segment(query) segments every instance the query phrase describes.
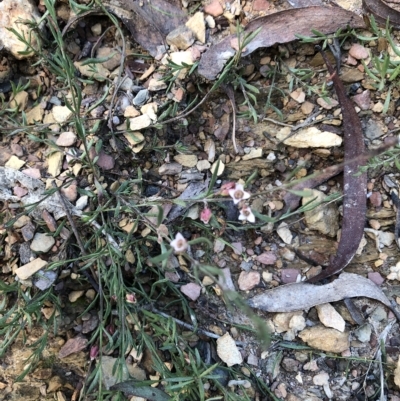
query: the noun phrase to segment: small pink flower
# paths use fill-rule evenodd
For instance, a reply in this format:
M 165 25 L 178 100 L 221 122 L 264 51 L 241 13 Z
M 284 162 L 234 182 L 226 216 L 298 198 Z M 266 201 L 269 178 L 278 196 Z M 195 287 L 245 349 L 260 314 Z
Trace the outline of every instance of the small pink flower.
M 248 206 L 242 206 L 244 207 L 240 210 L 240 214 L 238 218 L 240 220 L 248 221 L 251 223 L 255 223 L 255 217 L 251 210 Z
M 95 360 L 99 353 L 99 346 L 97 345 L 93 345 L 90 350 L 90 360 Z
M 234 188 L 229 190 L 228 192 L 229 194 L 232 198 L 234 202 L 234 204 L 236 204 L 245 199 L 251 198 L 250 197 L 250 193 L 245 191 L 243 185 L 237 183 Z
M 210 208 L 206 207 L 201 211 L 200 218 L 200 219 L 204 224 L 208 224 L 212 216 L 212 212 Z
M 228 183 L 223 184 L 220 189 L 220 192 L 221 196 L 228 196 L 229 194 L 229 190 L 235 188 L 236 183 L 232 182 L 228 182 Z
M 177 233 L 174 240 L 170 242 L 171 247 L 173 248 L 175 253 L 181 253 L 185 251 L 188 247 L 188 244 L 186 240 L 181 233 Z
M 126 294 L 126 302 L 128 303 L 135 304 L 137 302 L 136 295 L 133 293 L 129 294 Z

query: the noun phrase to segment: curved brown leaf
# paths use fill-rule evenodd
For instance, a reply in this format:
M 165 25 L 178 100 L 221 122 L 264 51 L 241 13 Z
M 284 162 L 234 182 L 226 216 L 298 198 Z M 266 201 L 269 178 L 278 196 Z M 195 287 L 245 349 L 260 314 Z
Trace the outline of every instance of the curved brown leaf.
M 261 27 L 261 31 L 247 47 L 243 53 L 243 57 L 262 47 L 269 47 L 275 44 L 287 43 L 297 39 L 296 34 L 306 36 L 314 36 L 311 30 L 315 29 L 325 34 L 334 32 L 341 28 L 351 27 L 352 28 L 361 28 L 365 27 L 363 19 L 355 14 L 351 12 L 338 7 L 331 8 L 318 6 L 286 10 L 256 19 L 248 24 L 244 30 L 245 34 L 251 33 Z M 235 49 L 231 47 L 231 41 L 237 35 L 230 35 L 212 47 L 202 56 L 198 68 L 199 74 L 210 80 L 214 80 L 226 63 L 236 53 Z
M 367 208 L 366 200 L 367 184 L 367 174 L 363 173 L 357 176 L 355 175 L 362 164 L 365 147 L 362 128 L 360 120 L 351 101 L 348 97 L 344 86 L 335 70 L 328 60 L 325 53 L 321 51 L 334 85 L 342 111 L 344 136 L 344 169 L 343 190 L 344 194 L 343 201 L 343 217 L 341 235 L 338 247 L 337 253 L 332 260 L 329 267 L 313 278 L 309 279 L 309 282 L 316 282 L 333 275 L 343 270 L 353 258 L 357 250 L 363 235 Z
M 376 21 L 384 26 L 389 17 L 390 25 L 398 29 L 400 28 L 400 13 L 396 10 L 390 7 L 380 0 L 363 0 L 363 6 L 366 11 L 374 15 Z

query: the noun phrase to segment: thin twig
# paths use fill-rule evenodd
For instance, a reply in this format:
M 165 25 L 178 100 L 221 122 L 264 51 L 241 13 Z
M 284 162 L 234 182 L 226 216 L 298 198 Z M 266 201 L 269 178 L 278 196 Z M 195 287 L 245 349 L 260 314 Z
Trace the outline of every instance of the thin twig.
M 183 321 L 173 317 L 159 310 L 152 306 L 151 307 L 151 311 L 163 317 L 168 319 L 172 319 L 175 323 L 187 329 L 207 336 L 210 338 L 219 339 L 221 336 L 203 329 L 194 327 L 194 326 Z M 235 341 L 236 345 L 244 346 L 246 344 L 244 343 L 239 341 Z
M 61 188 L 57 186 L 55 181 L 52 181 L 52 186 L 57 189 L 58 195 L 65 213 L 70 224 L 72 230 L 77 241 L 79 247 L 83 255 L 87 255 L 87 253 L 76 226 L 69 211 L 68 207 L 66 203 L 60 190 Z M 91 277 L 84 269 L 83 271 L 97 292 L 99 292 L 99 287 L 96 281 L 97 277 L 96 273 L 94 270 L 92 265 L 90 265 L 90 269 L 93 277 Z
M 238 153 L 238 149 L 236 141 L 236 103 L 234 94 L 232 86 L 228 84 L 222 84 L 221 86 L 223 90 L 224 90 L 228 97 L 232 107 L 232 116 L 233 120 L 232 133 L 232 139 L 234 150 L 236 154 Z

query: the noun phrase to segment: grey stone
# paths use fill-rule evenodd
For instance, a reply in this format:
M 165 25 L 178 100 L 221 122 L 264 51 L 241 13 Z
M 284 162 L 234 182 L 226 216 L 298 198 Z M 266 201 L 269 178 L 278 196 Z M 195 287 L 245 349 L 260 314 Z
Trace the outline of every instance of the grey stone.
M 384 133 L 381 124 L 376 121 L 372 119 L 371 119 L 367 122 L 365 130 L 365 135 L 368 139 L 372 140 L 376 139 L 380 137 L 385 134 Z
M 147 100 L 149 97 L 149 92 L 147 89 L 143 89 L 139 91 L 135 97 L 132 102 L 134 106 L 140 106 L 144 104 Z
M 44 233 L 36 233 L 30 246 L 31 250 L 38 253 L 45 253 L 49 251 L 53 246 L 55 242 L 54 238 L 49 236 Z
M 356 329 L 354 333 L 358 340 L 362 342 L 368 342 L 370 341 L 371 333 L 371 326 L 368 324 L 366 324 Z
M 57 278 L 57 272 L 50 270 L 48 271 L 41 271 L 37 272 L 35 278 L 33 282 L 35 286 L 39 289 L 43 291 L 49 288 L 54 283 Z
M 30 262 L 31 259 L 34 255 L 31 249 L 30 250 L 30 246 L 29 242 L 25 242 L 20 246 L 19 251 L 19 257 L 22 264 L 26 264 Z

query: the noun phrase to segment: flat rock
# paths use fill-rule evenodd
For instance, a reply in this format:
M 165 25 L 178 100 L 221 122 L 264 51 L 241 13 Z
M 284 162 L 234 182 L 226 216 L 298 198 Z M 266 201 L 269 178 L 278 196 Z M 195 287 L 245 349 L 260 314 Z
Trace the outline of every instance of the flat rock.
M 153 123 L 156 122 L 158 117 L 157 116 L 158 105 L 154 102 L 150 103 L 148 103 L 142 106 L 141 109 L 140 108 L 142 114 L 147 114 L 151 119 Z
M 140 112 L 133 106 L 132 105 L 128 105 L 125 109 L 124 113 L 124 117 L 128 118 L 132 118 L 140 116 Z
M 206 170 L 210 169 L 211 165 L 209 161 L 207 160 L 199 160 L 196 165 L 197 170 L 200 171 Z
M 144 137 L 142 133 L 138 131 L 134 131 L 136 132 L 130 132 L 122 134 L 124 135 L 124 136 L 128 141 L 130 145 L 135 146 L 140 143 L 144 141 L 145 138 Z
M 397 363 L 397 366 L 394 371 L 394 381 L 397 387 L 400 388 L 400 357 Z
M 319 319 L 324 326 L 333 328 L 343 333 L 345 329 L 345 322 L 341 315 L 339 314 L 331 304 L 327 303 L 326 304 L 318 305 L 316 307 L 318 314 Z
M 68 147 L 73 145 L 76 143 L 77 137 L 73 132 L 68 131 L 66 132 L 62 132 L 58 138 L 57 137 L 56 144 L 59 146 Z
M 272 252 L 264 252 L 256 257 L 256 260 L 261 263 L 265 265 L 272 265 L 276 263 L 277 259 L 276 255 Z
M 51 232 L 55 232 L 57 229 L 57 225 L 56 221 L 52 215 L 45 209 L 42 212 L 42 217 L 46 224 L 48 228 Z
M 96 57 L 99 58 L 110 58 L 102 63 L 101 64 L 102 66 L 109 71 L 112 71 L 120 65 L 121 59 L 121 53 L 115 49 L 108 47 L 104 46 L 106 47 L 101 47 L 97 50 Z
M 263 153 L 263 152 L 262 148 L 252 148 L 250 152 L 242 157 L 242 160 L 249 160 L 262 157 Z
M 11 143 L 11 150 L 14 155 L 20 157 L 24 155 L 24 152 L 22 147 L 17 143 Z
M 217 177 L 218 176 L 222 175 L 225 169 L 225 165 L 221 160 L 214 162 L 211 167 L 211 171 L 213 175 L 216 170 L 218 164 L 218 169 L 216 173 Z
M 74 65 L 79 71 L 82 75 L 96 80 L 100 82 L 103 82 L 110 75 L 110 71 L 101 64 L 92 64 L 82 65 L 83 61 L 77 61 L 73 63 L 75 64 Z
M 149 80 L 148 89 L 150 91 L 158 91 L 167 88 L 167 83 L 157 78 L 152 78 Z
M 316 385 L 323 386 L 328 383 L 329 379 L 329 374 L 326 372 L 322 371 L 313 377 L 313 383 Z
M 297 332 L 303 330 L 306 326 L 306 321 L 303 315 L 295 315 L 290 319 L 289 324 L 289 329 L 295 332 Z
M 292 233 L 291 232 L 288 227 L 287 223 L 283 222 L 278 226 L 277 231 L 277 233 L 280 238 L 287 244 L 291 244 L 293 237 Z
M 369 323 L 367 323 L 362 326 L 358 328 L 354 331 L 354 335 L 356 336 L 359 341 L 364 342 L 369 342 L 371 338 L 372 331 L 371 327 Z
M 366 59 L 369 57 L 369 51 L 363 46 L 357 43 L 353 43 L 349 51 L 350 56 L 357 60 Z
M 303 114 L 307 115 L 311 114 L 315 106 L 314 104 L 308 101 L 305 101 L 301 106 L 301 110 Z
M 350 345 L 348 332 L 341 332 L 337 330 L 331 328 L 327 328 L 322 326 L 312 326 L 314 327 L 307 328 L 299 333 L 299 337 L 311 347 L 317 349 L 328 352 L 340 353 L 348 349 Z
M 384 132 L 382 123 L 377 121 L 373 119 L 369 119 L 367 122 L 365 130 L 365 135 L 368 139 L 373 140 L 378 138 L 384 135 Z
M 34 237 L 30 246 L 30 247 L 33 252 L 40 253 L 45 253 L 47 252 L 54 246 L 55 242 L 54 238 L 45 234 L 46 233 L 36 233 Z
M 31 223 L 31 219 L 27 216 L 26 215 L 22 215 L 14 222 L 13 227 L 19 229 L 17 228 L 22 228 L 24 226 L 29 223 Z
M 292 268 L 288 268 L 286 269 L 282 269 L 281 273 L 281 277 L 282 283 L 286 284 L 293 283 L 297 282 L 297 280 L 300 274 L 300 270 Z
M 166 37 L 166 42 L 171 45 L 175 46 L 178 50 L 185 50 L 189 48 L 195 41 L 195 37 L 193 31 L 187 26 L 180 26 L 170 32 Z
M 24 111 L 26 108 L 28 101 L 28 96 L 29 98 L 28 92 L 24 91 L 21 91 L 16 94 L 10 102 L 10 107 L 13 108 L 17 107 L 19 110 L 20 111 Z
M 315 148 L 328 148 L 336 146 L 340 146 L 342 142 L 342 138 L 336 134 L 326 131 L 321 131 L 315 127 L 309 127 L 305 129 L 300 130 L 293 135 L 287 138 L 291 133 L 290 127 L 284 127 L 278 132 L 276 137 L 279 141 L 283 141 L 285 145 L 291 146 L 299 148 Z
M 44 114 L 44 110 L 40 104 L 34 107 L 26 113 L 27 124 L 31 125 L 35 123 L 36 122 L 42 122 Z
M 142 105 L 148 100 L 149 96 L 149 90 L 147 89 L 141 89 L 136 95 L 132 101 L 133 105 L 136 106 L 140 106 Z M 143 112 L 142 112 L 143 114 L 145 113 Z
M 101 361 L 102 379 L 104 387 L 108 390 L 114 385 L 122 381 L 128 380 L 129 376 L 128 371 L 124 369 L 121 375 L 117 377 L 114 367 L 118 360 L 119 359 L 108 356 L 102 356 Z
M 78 194 L 78 189 L 76 181 L 66 186 L 64 186 L 61 188 L 61 192 L 70 202 L 74 202 L 77 198 Z
M 290 92 L 290 97 L 298 103 L 304 103 L 306 95 L 304 91 L 300 88 L 298 89 L 297 89 L 291 93 Z
M 371 100 L 370 91 L 368 90 L 366 90 L 361 93 L 358 94 L 353 97 L 353 100 L 361 110 L 369 110 L 370 108 L 370 104 Z
M 196 12 L 186 23 L 186 26 L 192 31 L 197 40 L 201 42 L 201 43 L 205 43 L 206 39 L 205 22 L 204 17 L 204 13 L 199 11 L 200 12 Z
M 54 152 L 49 155 L 47 160 L 48 164 L 48 171 L 49 175 L 53 177 L 57 177 L 61 172 L 62 164 L 64 156 L 65 155 L 61 152 Z
M 242 271 L 239 276 L 238 283 L 239 289 L 243 291 L 247 291 L 252 289 L 260 283 L 260 273 L 255 271 Z
M 323 108 L 327 110 L 329 110 L 337 106 L 338 105 L 338 101 L 334 99 L 330 98 L 318 98 L 317 101 L 318 104 Z
M 41 259 L 41 258 L 37 258 L 32 261 L 20 267 L 15 270 L 15 274 L 17 275 L 20 280 L 26 280 L 43 268 L 48 264 L 48 262 Z
M 340 76 L 341 80 L 345 83 L 352 83 L 360 81 L 365 78 L 364 77 L 364 73 L 363 73 L 357 69 L 351 68 L 343 68 L 343 72 Z
M 204 5 L 204 12 L 214 17 L 217 17 L 223 14 L 224 10 L 221 4 L 218 0 L 211 0 L 209 3 Z
M 159 174 L 162 175 L 174 175 L 179 174 L 182 170 L 182 165 L 178 163 L 166 163 L 159 167 Z
M 196 166 L 198 159 L 196 155 L 179 154 L 174 157 L 174 160 L 183 166 L 191 168 L 192 167 Z
M 36 273 L 36 276 L 33 281 L 33 285 L 43 291 L 48 289 L 49 288 L 53 285 L 57 278 L 58 274 L 55 270 L 40 271 Z
M 152 121 L 149 115 L 145 114 L 138 117 L 133 118 L 129 118 L 129 126 L 132 131 L 138 131 L 142 129 L 146 128 L 152 124 Z
M 180 66 L 184 64 L 188 65 L 192 65 L 194 63 L 192 55 L 192 53 L 190 49 L 185 51 L 175 52 L 170 53 L 170 58 L 172 62 Z M 179 79 L 183 79 L 185 78 L 188 71 L 188 68 L 184 68 L 174 73 L 175 76 L 176 74 Z
M 27 169 L 22 170 L 22 173 L 32 178 L 39 179 L 41 178 L 41 173 L 39 169 L 35 168 L 28 167 Z
M 223 362 L 227 364 L 228 367 L 238 364 L 240 364 L 243 362 L 243 358 L 234 340 L 229 333 L 225 333 L 224 335 L 220 337 L 217 341 L 217 353 Z
M 4 0 L 0 2 L 0 34 L 2 47 L 3 47 L 12 54 L 15 58 L 21 60 L 33 56 L 33 52 L 29 50 L 26 54 L 22 54 L 19 52 L 25 52 L 26 48 L 25 44 L 19 40 L 15 34 L 9 30 L 11 28 L 15 29 L 18 33 L 27 38 L 30 37 L 32 47 L 37 49 L 38 45 L 35 35 L 30 35 L 30 26 L 27 24 L 20 23 L 20 21 L 34 21 L 39 22 L 41 17 L 34 2 L 30 0 Z
M 320 191 L 316 190 L 310 190 L 311 192 L 310 196 L 304 196 L 302 199 L 302 206 L 307 205 L 307 208 L 311 208 L 315 205 L 318 205 L 311 210 L 304 212 L 305 221 L 309 229 L 318 231 L 324 235 L 328 235 L 332 237 L 336 236 L 339 226 L 338 222 L 339 218 L 339 211 L 334 203 L 324 204 L 323 202 L 327 199 L 327 195 Z
M 211 15 L 207 15 L 205 18 L 205 22 L 206 22 L 208 27 L 212 29 L 215 28 L 216 24 L 214 19 Z
M 52 114 L 56 122 L 62 124 L 66 122 L 72 117 L 73 113 L 67 106 L 54 106 L 52 109 Z
M 274 317 L 273 316 L 273 321 L 275 328 L 275 332 L 278 333 L 282 333 L 287 331 L 291 329 L 291 322 L 293 318 L 297 316 L 298 317 L 303 315 L 303 311 L 298 311 L 294 312 L 290 312 L 276 313 Z
M 381 275 L 379 272 L 371 272 L 369 273 L 368 274 L 368 279 L 369 279 L 375 283 L 375 284 L 379 286 L 383 284 L 385 280 Z
M 98 158 L 96 164 L 101 168 L 104 170 L 110 170 L 114 168 L 115 164 L 115 160 L 113 156 L 107 154 L 102 150 L 101 150 L 98 156 Z
M 71 303 L 73 303 L 77 301 L 80 297 L 82 297 L 85 292 L 84 290 L 75 290 L 77 291 L 72 291 L 68 294 L 68 298 Z
M 88 339 L 87 338 L 80 335 L 77 336 L 69 339 L 61 348 L 58 354 L 59 359 L 60 358 L 64 358 L 72 354 L 77 353 L 83 350 L 87 347 L 88 343 Z M 102 359 L 107 358 L 105 355 Z
M 31 223 L 27 223 L 29 224 L 24 225 L 21 230 L 22 235 L 25 241 L 30 241 L 34 237 L 35 231 L 35 226 Z
M 17 170 L 19 170 L 26 162 L 18 158 L 17 156 L 13 155 L 12 155 L 5 164 L 5 167 L 11 168 Z
M 17 197 L 21 198 L 27 194 L 28 192 L 29 191 L 25 188 L 19 187 L 21 186 L 16 186 L 15 188 L 14 186 L 13 192 Z
M 184 285 L 180 288 L 180 289 L 183 294 L 184 294 L 193 301 L 196 301 L 199 297 L 201 293 L 201 286 L 195 283 L 189 283 Z

